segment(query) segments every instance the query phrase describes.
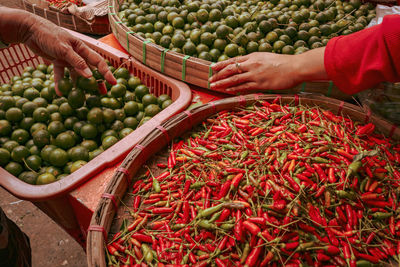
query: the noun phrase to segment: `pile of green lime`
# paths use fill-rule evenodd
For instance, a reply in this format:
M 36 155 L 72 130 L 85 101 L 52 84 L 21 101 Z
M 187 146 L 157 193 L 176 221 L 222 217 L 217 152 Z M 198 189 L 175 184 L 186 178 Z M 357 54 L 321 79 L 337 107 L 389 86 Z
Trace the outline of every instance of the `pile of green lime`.
M 59 89 L 64 97 L 58 97 L 55 93 L 55 86 L 53 80 L 53 67 L 40 64 L 37 68 L 27 67 L 21 75 L 13 77 L 9 84 L 2 84 L 0 88 L 0 165 L 13 175 L 30 184 L 47 184 L 63 178 L 78 169 L 126 136 L 172 103 L 169 95 L 161 95 L 157 97 L 149 92 L 149 88 L 142 84 L 140 79 L 130 74 L 126 68 L 116 68 L 109 66 L 117 79 L 117 84 L 113 86 L 107 83 L 108 93 L 102 97 L 98 92 L 98 82 L 103 79 L 97 70 L 93 70 L 93 77 L 89 79 L 81 77 L 77 78 L 76 87 L 67 74 L 59 83 Z
M 374 6 L 370 3 L 362 4 L 360 0 L 343 1 L 339 0 L 271 0 L 267 1 L 253 0 L 242 1 L 228 0 L 126 0 L 120 7 L 118 15 L 123 24 L 127 25 L 133 32 L 167 49 L 213 62 L 225 60 L 229 58 L 254 52 L 272 52 L 286 54 L 298 54 L 314 48 L 325 46 L 330 39 L 339 35 L 346 35 L 360 30 L 366 27 L 375 14 Z

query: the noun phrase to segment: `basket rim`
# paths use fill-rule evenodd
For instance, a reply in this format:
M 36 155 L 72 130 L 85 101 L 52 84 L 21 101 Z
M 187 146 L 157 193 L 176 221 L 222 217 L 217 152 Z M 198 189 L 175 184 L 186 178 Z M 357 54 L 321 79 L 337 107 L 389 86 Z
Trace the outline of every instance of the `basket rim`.
M 18 198 L 33 201 L 38 201 L 47 200 L 58 197 L 71 191 L 81 184 L 91 179 L 99 172 L 115 164 L 115 159 L 111 159 L 105 156 L 106 149 L 99 157 L 104 154 L 99 163 L 92 161 L 87 162 L 88 167 L 97 167 L 101 170 L 92 170 L 90 175 L 79 177 L 86 169 L 82 168 L 74 172 L 73 176 L 69 175 L 64 179 L 45 185 L 32 185 L 24 182 L 10 174 L 4 169 L 0 167 L 0 185 Z M 143 70 L 156 76 L 162 77 L 165 82 L 172 88 L 179 92 L 178 98 L 171 105 L 148 121 L 141 126 L 140 132 L 136 131 L 132 132 L 133 136 L 127 139 L 135 138 L 134 142 L 139 142 L 143 134 L 150 132 L 169 116 L 166 114 L 173 114 L 178 112 L 188 106 L 191 100 L 191 91 L 187 85 L 171 78 L 157 73 L 128 56 L 124 53 L 103 43 L 79 33 L 67 30 L 71 34 L 79 38 L 88 45 L 94 47 L 110 52 L 114 56 L 132 62 Z M 119 141 L 115 146 L 122 146 L 126 149 L 124 145 L 132 146 L 135 144 L 126 144 L 122 143 L 125 138 Z M 111 146 L 110 151 L 116 149 Z
M 202 118 L 196 122 L 198 123 L 208 116 L 215 114 L 222 110 L 233 109 L 253 103 L 260 100 L 273 100 L 279 96 L 284 103 L 295 102 L 299 103 L 303 100 L 312 102 L 307 105 L 317 105 L 329 110 L 345 114 L 355 120 L 366 119 L 384 128 L 385 134 L 392 133 L 392 137 L 400 140 L 400 129 L 393 128 L 391 123 L 375 115 L 366 114 L 363 108 L 343 101 L 322 96 L 314 95 L 301 96 L 297 95 L 268 95 L 252 94 L 248 95 L 227 98 L 205 104 L 187 112 L 182 112 L 169 119 L 161 125 L 167 132 L 171 140 L 181 135 L 195 125 L 196 114 Z M 102 199 L 99 203 L 92 217 L 90 224 L 101 228 L 104 232 L 93 231 L 89 228 L 87 239 L 87 257 L 89 266 L 105 266 L 104 250 L 99 250 L 99 244 L 104 244 L 104 237 L 107 236 L 116 212 L 115 204 L 109 199 Z M 134 182 L 133 178 L 141 167 L 142 164 L 169 144 L 170 142 L 164 138 L 164 132 L 155 132 L 148 136 L 139 143 L 142 149 L 133 149 L 120 166 L 130 171 L 130 184 Z M 118 199 L 118 205 L 128 189 L 126 178 L 116 171 L 106 188 L 105 193 L 111 194 Z M 160 143 L 156 150 L 147 148 L 155 141 Z M 115 195 L 115 190 L 121 190 L 123 195 Z M 362 114 L 362 118 L 353 118 L 357 115 Z M 104 221 L 112 217 L 110 222 Z

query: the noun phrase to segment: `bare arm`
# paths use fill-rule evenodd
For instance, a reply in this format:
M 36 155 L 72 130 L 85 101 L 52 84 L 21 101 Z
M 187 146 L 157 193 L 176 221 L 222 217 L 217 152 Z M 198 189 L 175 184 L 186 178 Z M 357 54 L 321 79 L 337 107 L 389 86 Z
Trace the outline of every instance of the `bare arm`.
M 232 93 L 253 91 L 254 90 L 273 90 L 286 89 L 294 86 L 304 81 L 311 80 L 324 80 L 328 79 L 324 64 L 324 54 L 325 48 L 318 48 L 299 55 L 282 55 L 280 54 L 256 52 L 245 56 L 234 58 L 215 64 L 212 68 L 215 73 L 210 79 L 211 85 L 211 89 L 218 90 L 225 90 Z
M 56 92 L 60 94 L 57 87 L 58 80 L 62 78 L 64 74 L 64 67 L 67 67 L 75 71 L 80 75 L 88 78 L 92 76 L 89 66 L 95 66 L 108 82 L 112 84 L 116 84 L 116 81 L 102 57 L 78 39 L 69 34 L 68 32 L 49 21 L 25 11 L 0 6 L 0 39 L 7 43 L 24 43 L 35 53 L 53 62 L 54 66 L 54 76 L 56 84 Z

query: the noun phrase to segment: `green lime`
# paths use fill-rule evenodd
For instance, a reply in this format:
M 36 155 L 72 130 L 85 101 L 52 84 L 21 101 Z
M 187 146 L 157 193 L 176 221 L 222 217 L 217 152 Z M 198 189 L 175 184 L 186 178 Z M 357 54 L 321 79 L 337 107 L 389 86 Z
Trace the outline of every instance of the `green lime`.
M 137 77 L 130 77 L 128 81 L 128 88 L 131 90 L 135 90 L 136 87 L 141 84 L 141 82 L 139 78 Z
M 139 123 L 137 119 L 134 117 L 129 117 L 125 118 L 123 123 L 126 128 L 136 129 Z
M 29 88 L 25 90 L 23 94 L 23 97 L 26 98 L 31 101 L 40 96 L 40 92 L 37 90 L 33 88 Z
M 106 137 L 109 136 L 113 136 L 118 137 L 118 135 L 116 131 L 112 129 L 107 129 L 109 130 L 104 131 L 101 136 L 101 140 L 102 140 Z
M 140 122 L 139 125 L 140 126 L 142 125 L 151 119 L 153 117 L 146 116 L 144 117 L 143 118 Z
M 144 112 L 143 111 L 139 111 L 137 115 L 136 114 L 136 118 L 139 122 L 143 119 L 144 115 Z
M 53 104 L 50 104 L 46 107 L 50 114 L 58 112 L 59 108 L 57 105 Z
M 75 110 L 77 111 L 75 113 L 77 118 L 81 120 L 83 120 L 87 119 L 87 116 L 89 112 L 89 109 L 87 107 L 84 106 Z
M 63 117 L 62 116 L 59 112 L 54 112 L 56 113 L 51 113 L 50 116 L 50 120 L 51 122 L 55 121 L 59 121 L 59 122 L 63 121 Z
M 118 142 L 118 138 L 114 136 L 106 136 L 102 141 L 102 146 L 105 151 L 107 149 Z
M 11 153 L 12 150 L 19 145 L 18 142 L 17 142 L 13 140 L 8 140 L 10 141 L 6 141 L 2 146 L 2 148 L 6 149 L 7 150 Z
M 138 104 L 134 101 L 130 101 L 126 103 L 125 102 L 124 109 L 124 113 L 129 116 L 133 116 L 137 114 L 139 110 Z M 145 99 L 144 96 L 143 99 Z M 146 94 L 145 96 L 147 96 Z
M 149 105 L 145 107 L 145 116 L 153 117 L 154 116 L 160 112 L 161 110 L 161 108 L 156 104 L 149 104 Z
M 138 85 L 135 89 L 135 94 L 138 99 L 141 100 L 144 95 L 149 94 L 149 90 L 145 85 L 141 84 L 142 85 Z
M 48 66 L 44 64 L 40 64 L 35 68 L 38 70 L 44 73 L 44 74 L 48 74 L 47 73 Z
M 47 100 L 41 97 L 36 97 L 38 98 L 35 98 L 32 102 L 36 103 L 38 106 L 39 107 L 47 107 L 48 103 Z
M 151 104 L 158 104 L 158 99 L 152 94 L 147 94 L 142 97 L 142 103 L 144 107 L 145 107 Z M 136 113 L 134 114 L 129 114 L 131 115 L 135 115 Z
M 45 146 L 50 144 L 51 137 L 49 132 L 47 130 L 41 129 L 36 131 L 33 134 L 33 140 L 34 144 L 40 148 L 44 147 Z
M 93 95 L 91 95 L 87 97 L 86 101 L 86 105 L 89 109 L 95 107 L 100 107 L 101 105 L 101 98 L 99 96 Z
M 88 123 L 84 121 L 78 121 L 73 124 L 73 129 L 72 127 L 73 131 L 77 134 L 80 134 L 81 128 Z
M 0 166 L 3 167 L 7 165 L 9 163 L 10 157 L 11 156 L 9 151 L 8 150 L 4 148 L 0 148 Z
M 71 130 L 73 129 L 73 125 L 77 122 L 79 121 L 79 119 L 75 117 L 67 117 L 69 118 L 65 119 L 64 124 L 65 129 Z
M 43 72 L 39 70 L 36 70 L 32 72 L 32 77 L 34 78 L 38 78 L 43 80 L 47 79 L 46 78 L 45 72 L 44 74 Z
M 62 149 L 58 148 L 57 148 L 50 152 L 50 163 L 55 166 L 60 167 L 64 166 L 68 161 L 68 155 L 66 151 Z
M 18 162 L 22 162 L 25 158 L 29 156 L 29 151 L 25 146 L 21 146 L 21 145 L 16 147 L 12 150 L 11 155 L 12 160 Z
M 112 85 L 111 91 L 111 95 L 116 98 L 123 97 L 125 95 L 126 91 L 126 86 L 120 83 L 117 84 L 113 86 Z
M 77 160 L 79 161 L 75 161 L 71 166 L 70 169 L 70 173 L 73 173 L 74 172 L 86 164 L 87 162 L 83 160 Z
M 224 51 L 227 56 L 229 57 L 233 57 L 238 56 L 239 51 L 238 50 L 238 45 L 234 44 L 230 44 L 226 46 Z
M 11 124 L 6 120 L 0 120 L 0 136 L 9 136 L 10 132 L 11 134 L 12 129 Z
M 23 170 L 23 169 L 22 165 L 16 162 L 10 162 L 5 166 L 5 170 L 16 177 L 20 176 L 19 175 Z
M 44 129 L 42 130 L 46 130 L 47 128 L 46 124 L 42 123 L 41 123 L 37 122 L 39 123 L 35 123 L 31 126 L 30 131 L 31 135 L 32 134 L 39 130 Z
M 85 140 L 79 145 L 85 148 L 90 152 L 98 148 L 98 147 L 97 143 L 93 140 Z
M 32 171 L 24 171 L 26 172 L 22 172 L 18 177 L 20 179 L 25 182 L 29 184 L 35 185 L 37 180 L 38 174 Z
M 83 138 L 88 139 L 94 139 L 97 135 L 97 129 L 94 125 L 89 123 L 81 127 L 80 134 Z
M 129 128 L 126 128 L 122 129 L 119 133 L 119 138 L 122 139 L 129 135 L 129 134 L 133 132 L 133 129 Z
M 272 46 L 267 42 L 263 42 L 265 43 L 260 44 L 258 48 L 258 51 L 261 52 L 272 52 Z
M 34 171 L 38 171 L 40 168 L 42 163 L 42 159 L 37 155 L 31 155 L 25 159 L 25 164 L 28 168 L 29 169 Z
M 42 185 L 52 183 L 56 181 L 56 180 L 55 176 L 49 173 L 43 173 L 45 174 L 41 174 L 37 177 L 36 184 L 38 185 Z
M 123 78 L 127 80 L 130 78 L 130 74 L 128 69 L 122 67 L 118 69 L 113 73 L 115 77 L 116 78 Z
M 96 80 L 93 76 L 89 78 L 87 78 L 80 76 L 77 80 L 77 87 L 82 90 L 89 93 L 90 94 L 97 94 L 98 92 L 98 84 Z
M 14 84 L 12 87 L 13 96 L 14 95 L 22 96 L 24 92 L 25 89 L 22 84 Z
M 52 136 L 56 136 L 61 133 L 65 131 L 65 129 L 64 124 L 60 121 L 54 121 L 50 122 L 49 126 L 47 126 L 47 129 Z
M 209 14 L 207 10 L 203 9 L 199 9 L 196 13 L 197 20 L 201 23 L 203 23 L 207 22 L 209 18 Z
M 98 156 L 99 155 L 103 152 L 105 151 L 101 148 L 99 148 L 94 150 L 90 152 L 89 153 L 89 160 L 91 160 Z
M 104 109 L 103 112 L 103 122 L 108 124 L 113 122 L 114 121 L 116 116 L 115 117 L 115 113 L 114 110 L 110 109 Z
M 158 104 L 159 105 L 161 106 L 164 101 L 169 100 L 171 99 L 169 95 L 165 94 L 163 94 L 159 96 L 157 100 Z
M 26 130 L 22 129 L 17 129 L 13 131 L 11 135 L 11 140 L 13 140 L 19 143 L 20 144 L 24 144 L 29 140 L 30 136 L 30 135 Z
M 73 89 L 75 90 L 70 91 L 68 95 L 68 102 L 70 106 L 74 109 L 76 109 L 82 107 L 84 104 L 86 99 L 85 94 L 83 91 L 84 90 L 77 89 Z
M 101 109 L 99 108 L 92 108 L 87 115 L 87 119 L 90 123 L 97 124 L 101 124 L 103 121 L 103 113 Z
M 120 131 L 121 130 L 124 128 L 124 125 L 122 121 L 118 120 L 117 120 L 111 125 L 111 129 L 116 131 Z
M 75 146 L 68 150 L 68 155 L 70 160 L 73 161 L 82 160 L 87 161 L 89 158 L 89 151 L 86 147 L 82 146 Z
M 168 106 L 172 104 L 172 100 L 171 99 L 167 99 L 169 100 L 164 101 L 161 106 L 162 109 L 164 109 L 168 107 Z
M 11 96 L 4 96 L 4 95 L 0 97 L 0 108 L 5 111 L 6 111 L 10 108 L 15 106 L 15 99 Z
M 74 146 L 75 144 L 75 140 L 74 136 L 73 136 L 67 132 L 63 132 L 58 135 L 57 134 L 56 141 L 57 146 L 65 150 L 70 148 Z
M 46 108 L 42 107 L 38 107 L 38 108 L 34 110 L 32 118 L 37 122 L 47 122 L 49 119 L 49 112 Z
M 48 166 L 50 167 L 45 168 L 43 173 L 49 173 L 55 176 L 56 177 L 62 173 L 62 172 L 59 168 L 52 166 Z
M 29 150 L 30 154 L 33 155 L 40 155 L 40 151 L 38 147 L 35 145 L 34 145 L 30 147 Z

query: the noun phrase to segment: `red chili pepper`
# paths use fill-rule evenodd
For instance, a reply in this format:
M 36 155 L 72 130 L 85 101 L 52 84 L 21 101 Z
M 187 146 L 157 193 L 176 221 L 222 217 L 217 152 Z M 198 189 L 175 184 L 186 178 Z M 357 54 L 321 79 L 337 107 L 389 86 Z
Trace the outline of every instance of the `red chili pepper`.
M 248 256 L 245 263 L 245 267 L 248 266 L 255 266 L 256 263 L 263 249 L 262 245 L 264 241 L 260 238 L 257 242 L 257 243 L 256 247 L 252 249 L 252 250 Z
M 218 195 L 218 199 L 220 199 L 224 198 L 227 194 L 231 186 L 231 182 L 232 182 L 231 180 L 227 180 L 222 186 Z

